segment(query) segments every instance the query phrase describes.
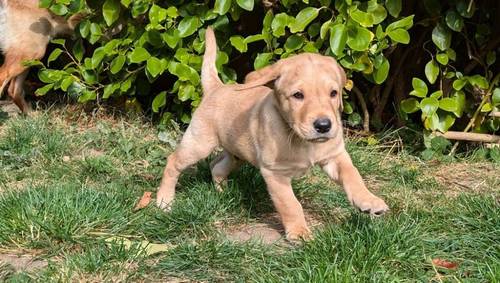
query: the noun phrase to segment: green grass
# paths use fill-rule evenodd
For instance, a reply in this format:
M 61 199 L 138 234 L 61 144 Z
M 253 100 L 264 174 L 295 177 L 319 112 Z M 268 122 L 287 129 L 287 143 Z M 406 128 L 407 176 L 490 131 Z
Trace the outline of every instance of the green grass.
M 473 154 L 459 159 L 425 162 L 408 152 L 391 153 L 379 146 L 366 146 L 362 140 L 350 140 L 347 147 L 369 187 L 386 199 L 392 211 L 381 218 L 371 218 L 361 214 L 350 206 L 340 188 L 329 181 L 319 169 L 315 168 L 307 175 L 294 181 L 294 188 L 308 215 L 321 224 L 315 228 L 315 240 L 294 247 L 281 240 L 270 246 L 256 240 L 243 243 L 229 241 L 226 232 L 251 223 L 269 223 L 274 211 L 258 171 L 250 166 L 244 166 L 232 175 L 227 189 L 221 193 L 216 192 L 211 180 L 207 161 L 201 162 L 182 176 L 173 209 L 168 215 L 152 206 L 136 212 L 132 209 L 144 191 L 156 191 L 170 146 L 158 140 L 156 128 L 136 119 L 85 116 L 86 113 L 56 110 L 51 112 L 41 112 L 31 118 L 14 118 L 0 124 L 0 281 L 14 282 L 135 281 L 154 281 L 183 280 L 187 281 L 296 282 L 498 282 L 500 278 L 500 251 L 499 166 Z M 1 262 L 2 254 L 20 254 L 48 262 L 46 267 L 34 270 L 15 271 L 9 263 Z M 150 254 L 142 242 L 166 244 L 171 248 L 166 252 Z M 459 264 L 455 271 L 433 266 L 431 260 L 438 258 Z M 459 177 L 465 172 L 469 172 L 468 178 Z

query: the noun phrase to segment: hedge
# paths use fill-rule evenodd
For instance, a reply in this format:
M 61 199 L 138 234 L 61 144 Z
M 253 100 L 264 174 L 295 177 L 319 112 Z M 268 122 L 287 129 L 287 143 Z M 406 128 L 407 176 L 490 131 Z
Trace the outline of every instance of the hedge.
M 53 40 L 57 46 L 44 62 L 30 62 L 40 66 L 38 77 L 45 85 L 37 90 L 36 94 L 41 96 L 53 90 L 60 90 L 81 102 L 124 97 L 127 103 L 157 114 L 163 123 L 174 118 L 187 123 L 201 98 L 200 71 L 204 46 L 204 30 L 208 25 L 215 28 L 220 50 L 216 62 L 221 77 L 226 83 L 240 82 L 249 71 L 263 67 L 277 60 L 303 52 L 316 52 L 335 57 L 346 70 L 351 83 L 344 95 L 345 115 L 349 124 L 369 129 L 380 129 L 387 125 L 420 125 L 428 134 L 436 131 L 445 132 L 451 130 L 497 133 L 500 127 L 500 118 L 495 116 L 500 106 L 499 70 L 496 56 L 500 42 L 500 1 L 439 0 L 378 0 L 362 1 L 340 0 L 293 0 L 256 2 L 252 0 L 181 1 L 124 0 L 88 1 L 80 0 L 41 0 L 40 5 L 59 15 L 69 16 L 79 12 L 89 15 L 77 28 L 75 41 Z M 50 68 L 56 60 L 59 68 Z

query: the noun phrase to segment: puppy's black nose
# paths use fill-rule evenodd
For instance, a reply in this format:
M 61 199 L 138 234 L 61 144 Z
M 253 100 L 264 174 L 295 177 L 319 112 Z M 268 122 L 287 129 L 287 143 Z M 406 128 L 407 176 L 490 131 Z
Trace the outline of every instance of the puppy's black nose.
M 318 133 L 326 133 L 329 131 L 330 131 L 332 124 L 331 125 L 331 120 L 327 118 L 321 118 L 314 121 L 313 125 L 315 129 Z

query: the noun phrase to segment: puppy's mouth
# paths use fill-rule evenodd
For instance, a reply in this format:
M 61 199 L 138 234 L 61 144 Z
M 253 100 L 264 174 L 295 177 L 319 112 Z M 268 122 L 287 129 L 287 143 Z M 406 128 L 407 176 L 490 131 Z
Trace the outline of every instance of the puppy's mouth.
M 331 139 L 327 137 L 316 137 L 318 138 L 307 139 L 308 142 L 317 143 L 322 143 L 327 141 Z

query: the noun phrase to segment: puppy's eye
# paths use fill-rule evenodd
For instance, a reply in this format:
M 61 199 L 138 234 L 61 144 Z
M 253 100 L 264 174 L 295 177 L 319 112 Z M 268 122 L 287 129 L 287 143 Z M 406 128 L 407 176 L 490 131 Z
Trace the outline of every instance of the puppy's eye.
M 337 96 L 338 92 L 336 90 L 332 90 L 330 94 L 330 95 L 332 98 Z
M 305 98 L 304 97 L 303 93 L 299 92 L 295 92 L 292 96 L 297 99 L 301 100 Z

